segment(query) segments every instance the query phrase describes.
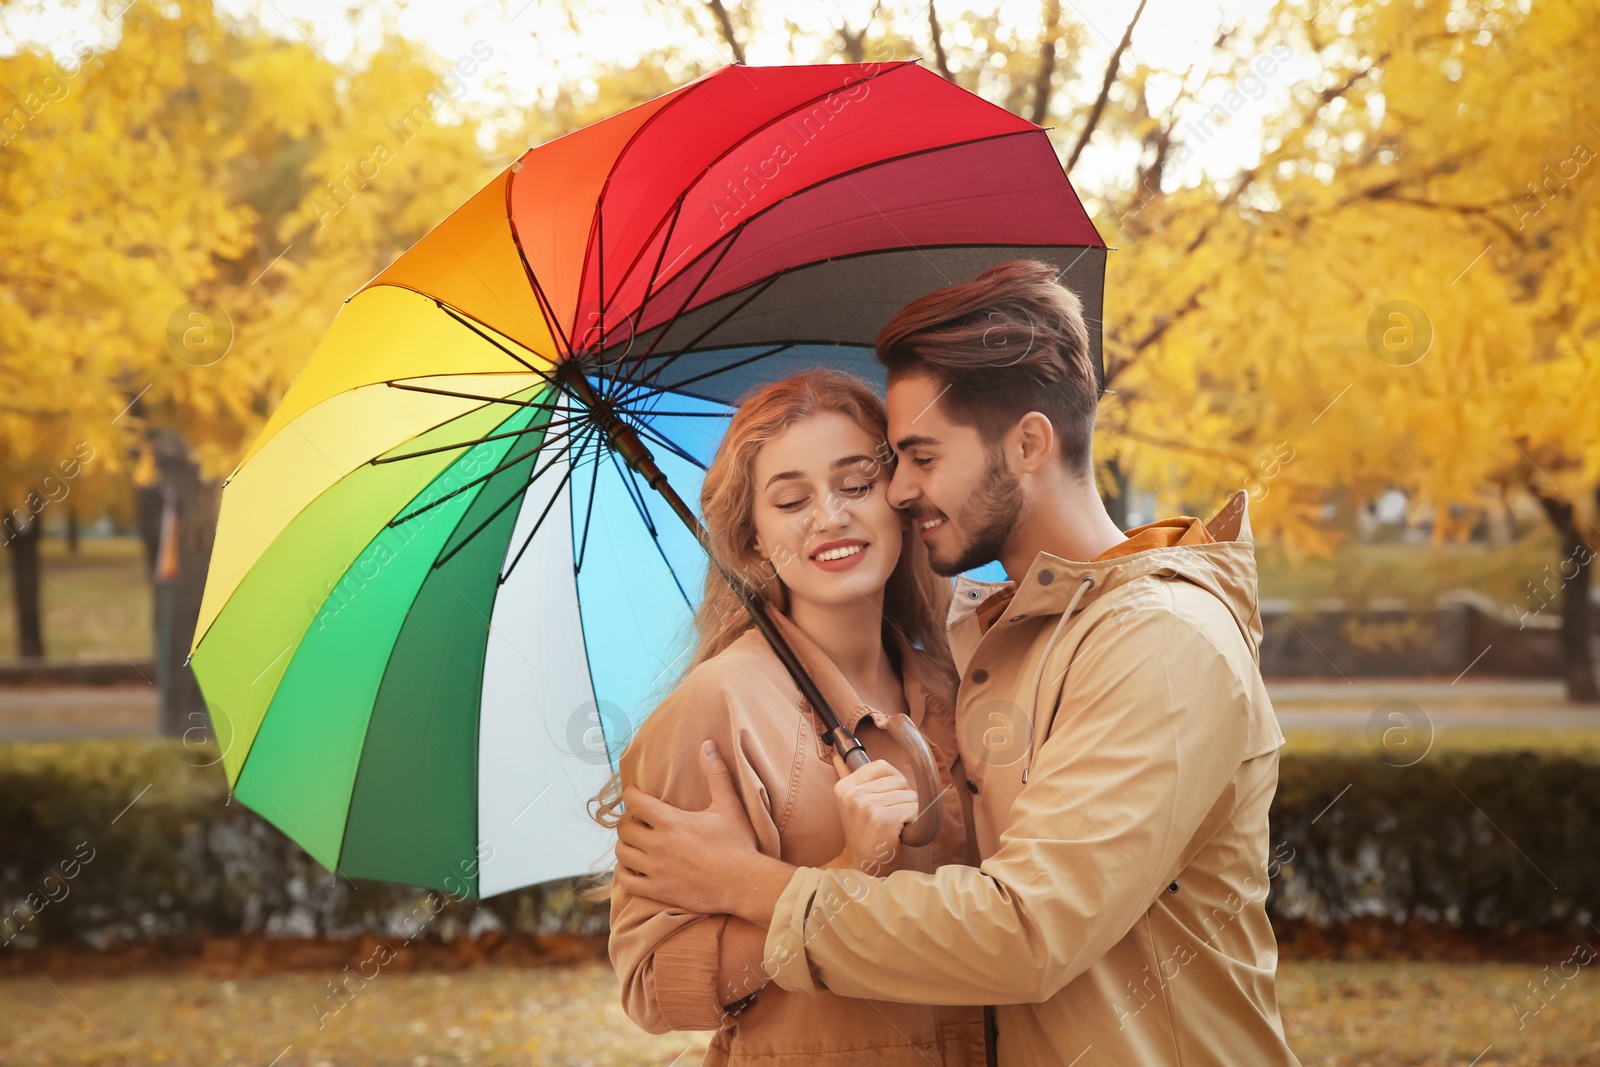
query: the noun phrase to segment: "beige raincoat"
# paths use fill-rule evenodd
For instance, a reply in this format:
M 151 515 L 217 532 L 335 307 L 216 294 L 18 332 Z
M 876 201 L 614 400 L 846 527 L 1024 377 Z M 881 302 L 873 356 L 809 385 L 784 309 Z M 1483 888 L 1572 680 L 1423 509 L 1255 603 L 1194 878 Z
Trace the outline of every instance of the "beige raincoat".
M 647 1031 L 715 1030 L 704 1064 L 858 1067 L 982 1067 L 984 1058 L 982 1009 L 897 1003 L 829 994 L 796 994 L 777 987 L 760 966 L 748 978 L 755 1001 L 736 1015 L 726 1011 L 717 987 L 720 944 L 729 916 L 691 913 L 628 894 L 613 884 L 609 952 L 620 981 L 624 1008 Z M 698 755 L 703 740 L 715 739 L 755 830 L 761 852 L 797 865 L 827 864 L 843 851 L 845 838 L 833 789 L 839 778 L 819 720 L 760 633 L 752 628 L 716 656 L 697 666 L 643 724 L 618 761 L 623 780 L 684 809 L 701 810 L 710 802 Z M 928 846 L 902 848 L 900 870 L 931 871 L 943 864 L 976 862 L 965 791 L 950 787 L 955 752 L 953 686 L 902 639 L 897 641 L 907 712 L 929 741 L 942 781 L 940 832 Z M 853 729 L 871 756 L 887 760 L 911 779 L 910 762 L 883 726 L 888 714 L 864 704 L 828 657 L 783 615 L 775 620 L 842 722 Z
M 1275 994 L 1276 944 L 1264 907 L 1270 881 L 1285 857 L 1269 838 L 1268 819 L 1283 738 L 1259 673 L 1260 616 L 1243 493 L 1204 529 L 1160 547 L 1081 563 L 1041 553 L 1015 588 L 959 580 L 950 637 L 962 675 L 956 717 L 961 776 L 971 791 L 981 866 L 894 873 L 876 880 L 849 871 L 802 869 L 793 876 L 776 909 L 764 950 L 782 988 L 923 1003 L 994 1005 L 1002 1065 L 1278 1067 L 1297 1063 L 1285 1040 Z

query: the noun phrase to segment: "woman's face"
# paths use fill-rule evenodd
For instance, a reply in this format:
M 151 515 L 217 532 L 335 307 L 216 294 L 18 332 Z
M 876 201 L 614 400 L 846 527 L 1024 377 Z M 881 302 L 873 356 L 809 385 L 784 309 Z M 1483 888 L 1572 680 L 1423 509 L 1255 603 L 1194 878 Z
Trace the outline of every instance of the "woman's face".
M 880 458 L 887 453 L 880 442 L 842 413 L 825 412 L 793 424 L 759 450 L 754 461 L 754 519 L 757 554 L 769 560 L 792 597 L 822 606 L 858 605 L 864 597 L 881 606 L 881 592 L 901 555 L 904 518 L 886 499 L 890 473 Z

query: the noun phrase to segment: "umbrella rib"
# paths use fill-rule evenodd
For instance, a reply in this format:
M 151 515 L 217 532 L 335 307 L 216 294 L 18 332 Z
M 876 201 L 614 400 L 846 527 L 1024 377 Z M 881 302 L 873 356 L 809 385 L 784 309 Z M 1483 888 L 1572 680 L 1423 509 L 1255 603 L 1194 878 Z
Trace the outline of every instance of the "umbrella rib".
M 791 343 L 785 343 L 757 354 L 671 384 L 670 386 L 639 386 L 643 391 L 628 398 L 631 403 L 640 399 L 663 394 L 736 369 L 780 353 L 795 346 Z
M 485 403 L 499 403 L 524 408 L 530 408 L 549 411 L 563 411 L 570 410 L 571 405 L 565 402 L 520 401 L 507 397 L 496 397 L 404 384 L 397 379 L 383 383 L 392 388 L 457 398 L 481 401 Z M 559 386 L 559 383 L 552 379 L 547 379 L 550 384 Z
M 595 212 L 597 224 L 601 226 L 609 188 L 619 166 L 635 143 L 643 136 L 645 131 L 665 113 L 671 110 L 687 98 L 700 91 L 709 79 L 701 78 L 683 87 L 672 98 L 643 120 L 613 157 L 596 200 Z M 604 284 L 603 266 L 604 246 L 602 229 L 599 242 L 592 246 L 586 246 L 584 262 L 580 268 L 580 284 L 586 272 L 589 247 L 598 249 L 598 262 L 601 267 L 598 290 L 598 305 L 603 311 L 608 302 Z M 642 247 L 619 281 L 627 279 L 643 253 Z M 652 234 L 661 227 L 664 217 L 652 229 Z M 679 195 L 680 202 L 687 192 L 686 188 Z
M 657 258 L 647 282 L 646 289 L 635 312 L 628 316 L 630 320 L 630 346 L 637 336 L 638 325 L 642 320 L 651 299 L 656 295 L 655 288 L 666 251 L 676 230 L 676 226 L 681 218 L 682 207 L 688 192 L 687 187 L 679 193 L 669 214 L 658 221 L 652 232 L 652 239 L 655 231 L 659 230 L 662 224 L 667 222 L 670 216 L 670 223 L 663 238 Z M 629 268 L 624 274 L 624 279 L 631 273 L 633 268 L 631 264 Z M 644 247 L 649 247 L 647 242 Z M 619 294 L 621 287 L 619 282 Z
M 567 334 L 532 266 L 522 245 L 517 219 L 511 208 L 512 188 L 519 174 L 515 172 L 507 179 L 505 191 L 505 215 L 510 229 L 512 241 L 525 275 L 547 324 L 553 330 L 552 341 L 558 341 L 569 359 L 573 353 L 571 339 Z
M 703 471 L 708 469 L 706 465 L 660 433 L 641 420 L 636 420 L 635 424 L 640 432 L 699 469 Z
M 599 474 L 602 466 L 600 452 L 603 448 L 603 443 L 598 443 L 588 500 L 585 512 L 583 532 L 574 566 L 574 575 L 581 573 L 581 569 L 586 553 L 586 549 L 597 490 Z
M 552 493 L 550 498 L 506 572 L 499 576 L 497 584 L 502 585 L 507 581 L 558 499 L 564 487 L 571 478 L 573 467 L 569 464 L 562 477 Z
M 435 299 L 436 305 L 448 315 L 466 327 L 549 384 L 556 384 L 556 380 L 550 374 L 535 367 L 500 342 L 486 333 L 474 322 L 443 302 Z
M 916 252 L 926 257 L 927 251 L 972 248 L 987 249 L 1003 247 L 1045 250 L 1051 252 L 1078 250 L 1080 259 L 1087 251 L 1104 250 L 1104 245 L 1054 244 L 997 245 L 992 242 L 962 242 L 933 244 L 893 249 L 875 249 L 854 253 L 836 255 L 806 263 L 798 264 L 752 282 L 749 287 L 759 287 L 755 293 L 745 299 L 711 328 L 718 328 L 767 288 L 785 276 L 804 269 L 861 257 L 883 255 L 887 253 Z M 627 385 L 641 386 L 648 385 L 673 361 L 686 353 L 712 331 L 706 330 L 687 346 L 667 357 L 653 369 L 637 378 L 625 379 Z M 678 313 L 652 329 L 661 331 L 645 352 L 634 361 L 637 366 L 649 359 L 659 341 L 683 313 L 684 309 L 698 291 L 698 286 L 680 308 Z M 788 341 L 786 345 L 805 344 L 839 345 L 843 342 L 816 338 Z M 871 347 L 866 345 L 852 345 L 852 347 Z M 710 270 L 715 271 L 717 264 L 713 264 Z M 1090 322 L 1099 322 L 1091 317 Z
M 848 181 L 851 176 L 888 164 L 896 163 L 921 156 L 1007 138 L 1035 134 L 1044 135 L 1048 140 L 1048 134 L 1044 129 L 1036 126 L 1030 128 L 993 133 L 958 141 L 945 142 L 886 157 L 878 158 L 843 171 L 834 172 L 787 194 L 780 199 L 755 212 L 737 224 L 735 229 L 729 235 L 729 244 L 753 222 L 779 207 L 786 201 L 836 181 Z M 706 255 L 710 254 L 710 248 L 691 259 L 674 277 L 680 277 L 685 274 Z M 691 301 L 699 289 L 715 270 L 718 263 L 713 263 L 689 297 Z M 635 316 L 638 320 L 642 320 L 644 308 L 650 294 L 647 288 L 646 296 Z M 801 267 L 814 264 L 798 264 L 779 272 L 778 276 Z M 680 196 L 680 201 L 675 207 L 681 211 L 681 200 L 687 193 L 687 187 Z M 668 323 L 684 312 L 681 306 L 677 314 L 668 319 Z M 881 216 L 883 212 L 876 208 L 869 200 L 868 205 Z M 624 278 L 633 271 L 631 265 Z M 857 193 L 866 199 L 865 195 L 857 189 Z M 726 253 L 718 254 L 718 261 Z M 695 181 L 704 176 L 704 171 Z M 647 352 L 641 359 L 649 357 Z M 674 216 L 674 228 L 677 220 Z M 662 251 L 664 256 L 665 242 Z M 851 181 L 852 188 L 856 188 Z M 834 259 L 842 257 L 829 257 Z
M 676 228 L 688 190 L 684 188 L 679 194 L 670 215 L 671 221 L 662 242 L 661 247 L 647 283 L 644 294 L 635 313 L 629 317 L 634 320 L 630 330 L 630 337 L 636 337 L 637 326 L 655 293 L 655 287 L 666 252 Z M 659 221 L 656 228 L 661 228 Z
M 602 188 L 596 212 L 596 229 L 597 233 L 596 256 L 598 283 L 598 322 L 600 337 L 597 353 L 605 349 L 607 336 L 605 315 L 607 306 L 604 282 L 604 270 L 605 252 L 603 228 L 603 200 L 610 181 L 608 176 L 606 187 Z M 621 373 L 621 359 L 608 370 L 603 361 L 599 365 L 601 383 L 599 391 L 602 396 L 609 396 L 615 393 Z
M 387 463 L 405 459 L 416 458 L 454 449 L 467 448 L 486 442 L 521 436 L 531 433 L 543 432 L 581 420 L 586 420 L 590 417 L 585 413 L 562 419 L 550 419 L 539 425 L 509 432 L 491 435 L 477 439 L 399 455 L 376 457 L 368 461 L 369 464 Z
M 675 322 L 683 315 L 696 296 L 744 231 L 742 227 L 731 234 L 714 261 L 687 295 L 677 310 L 663 322 L 660 333 L 655 337 L 635 362 L 636 366 L 640 365 L 652 355 L 656 346 Z
M 627 480 L 625 473 L 625 467 L 617 461 L 615 453 L 607 453 L 618 473 L 619 478 L 630 500 L 634 505 L 649 532 L 654 536 L 656 532 L 652 517 L 648 513 L 642 502 L 635 494 L 633 484 Z
M 798 188 L 754 212 L 737 224 L 737 229 L 741 230 L 783 205 L 785 201 L 798 197 L 837 181 L 848 181 L 851 177 L 883 166 L 938 153 L 1009 138 L 1037 135 L 1046 138 L 1043 150 L 1054 156 L 1054 148 L 1050 145 L 1047 129 L 1031 125 L 1027 128 L 988 133 L 958 141 L 944 141 L 893 155 L 874 158 L 856 166 L 830 173 Z M 708 253 L 709 249 L 690 261 L 680 273 L 685 273 L 693 264 Z M 1081 202 L 1067 181 L 1068 189 L 1081 211 Z M 883 213 L 861 194 L 876 213 Z M 859 188 L 850 182 L 859 195 Z
M 634 483 L 635 476 L 632 470 L 617 462 L 616 454 L 612 451 L 609 455 L 613 463 L 624 476 L 626 486 L 630 486 L 629 498 L 634 504 L 644 522 L 654 544 L 685 603 L 692 611 L 695 606 L 684 589 L 660 542 L 657 530 L 642 500 L 641 492 Z
M 447 494 L 410 513 L 389 521 L 386 525 L 392 528 L 442 504 L 456 496 L 506 470 L 539 451 L 547 445 L 563 439 L 574 431 L 571 427 L 557 434 L 547 437 L 537 446 L 500 465 L 495 469 L 468 482 Z
M 737 151 L 776 126 L 782 120 L 791 118 L 805 109 L 825 100 L 852 84 L 864 84 L 905 67 L 917 67 L 915 60 L 905 60 L 891 65 L 860 79 L 855 83 L 846 82 L 843 86 L 831 87 L 825 91 L 801 100 L 778 113 L 758 119 L 752 127 L 747 127 L 747 132 L 737 136 L 686 183 L 679 199 L 679 208 L 688 191 L 700 183 L 717 165 Z M 642 248 L 618 281 L 626 279 L 633 271 L 643 253 Z M 667 107 L 663 107 L 635 132 L 635 137 Z M 632 138 L 618 155 L 618 160 L 633 145 Z M 652 234 L 660 227 L 661 219 L 652 228 Z M 615 173 L 615 162 L 610 173 Z
M 512 503 L 522 499 L 527 490 L 554 461 L 554 458 L 542 469 L 534 472 L 523 485 L 516 490 L 490 515 L 455 546 L 433 563 L 434 570 L 441 567 L 457 554 L 474 537 L 509 507 Z
M 751 293 L 710 326 L 677 351 L 659 363 L 647 373 L 632 383 L 638 386 L 649 386 L 670 366 L 761 295 L 783 275 L 777 274 L 755 287 Z M 649 357 L 647 353 L 640 361 Z
M 605 248 L 604 243 L 604 201 L 611 179 L 609 174 L 597 198 L 594 222 L 594 238 L 595 260 L 597 267 L 597 287 L 598 293 L 596 317 L 599 330 L 599 341 L 597 351 L 603 350 L 606 342 L 605 315 L 606 305 L 604 277 Z M 607 372 L 603 362 L 599 369 L 602 384 L 600 390 L 601 395 L 606 395 L 609 390 L 604 384 Z M 614 171 L 616 161 L 614 158 L 612 167 Z M 612 373 L 613 385 L 616 376 Z M 580 286 L 584 276 L 580 275 Z

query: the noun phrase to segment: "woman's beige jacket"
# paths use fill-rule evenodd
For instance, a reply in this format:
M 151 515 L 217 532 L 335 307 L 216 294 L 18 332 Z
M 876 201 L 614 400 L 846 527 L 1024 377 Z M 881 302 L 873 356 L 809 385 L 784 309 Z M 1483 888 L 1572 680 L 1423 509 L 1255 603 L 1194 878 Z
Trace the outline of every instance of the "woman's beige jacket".
M 747 984 L 755 999 L 735 1016 L 725 1010 L 716 984 L 720 938 L 729 919 L 671 908 L 613 887 L 609 953 L 621 983 L 623 1007 L 646 1031 L 717 1030 L 703 1063 L 748 1065 L 857 1064 L 879 1067 L 980 1067 L 984 1059 L 981 1008 L 928 1006 L 780 989 L 756 968 Z M 838 777 L 818 719 L 759 632 L 751 629 L 721 653 L 695 668 L 646 720 L 618 760 L 622 780 L 681 808 L 700 810 L 710 802 L 697 755 L 705 738 L 716 740 L 757 834 L 760 851 L 800 866 L 821 866 L 843 852 L 844 837 L 833 789 Z M 906 707 L 934 749 L 944 786 L 940 834 L 928 846 L 904 849 L 899 869 L 929 872 L 939 865 L 977 861 L 966 791 L 950 788 L 950 766 L 956 754 L 952 684 L 902 639 L 899 643 Z M 786 618 L 774 617 L 843 722 L 855 730 L 872 757 L 885 759 L 911 778 L 905 755 L 881 726 L 886 713 L 865 705 L 827 657 Z

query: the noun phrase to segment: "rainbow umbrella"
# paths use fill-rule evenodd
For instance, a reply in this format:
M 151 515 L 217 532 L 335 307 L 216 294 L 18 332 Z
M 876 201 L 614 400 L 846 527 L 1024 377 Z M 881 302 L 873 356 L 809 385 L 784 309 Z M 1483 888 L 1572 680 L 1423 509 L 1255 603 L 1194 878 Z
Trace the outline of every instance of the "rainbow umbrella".
M 332 872 L 484 896 L 608 866 L 610 839 L 585 813 L 634 727 L 681 670 L 705 565 L 690 506 L 735 400 L 749 388 L 821 364 L 883 381 L 870 349 L 879 327 L 911 298 L 1023 256 L 1057 263 L 1098 325 L 1105 248 L 1071 188 L 1043 130 L 911 63 L 725 68 L 670 93 L 527 152 L 349 300 L 227 482 L 191 660 L 212 717 L 232 795 L 280 828 Z

